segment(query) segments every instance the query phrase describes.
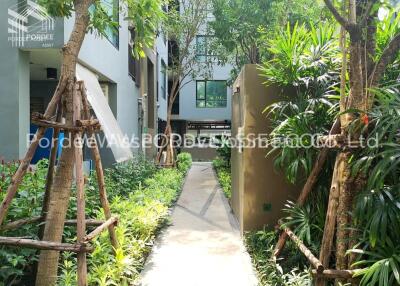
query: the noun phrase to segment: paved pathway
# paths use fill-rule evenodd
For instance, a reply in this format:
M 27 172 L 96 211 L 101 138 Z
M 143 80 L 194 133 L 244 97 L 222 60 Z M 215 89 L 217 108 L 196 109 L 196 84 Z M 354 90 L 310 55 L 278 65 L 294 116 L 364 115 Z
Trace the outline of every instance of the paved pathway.
M 172 216 L 172 225 L 163 232 L 147 262 L 142 277 L 142 286 L 253 286 L 257 286 L 257 280 L 253 271 L 250 258 L 245 249 L 239 233 L 237 223 L 231 212 L 229 205 L 220 188 L 210 163 L 194 163 L 189 173 L 181 196 Z

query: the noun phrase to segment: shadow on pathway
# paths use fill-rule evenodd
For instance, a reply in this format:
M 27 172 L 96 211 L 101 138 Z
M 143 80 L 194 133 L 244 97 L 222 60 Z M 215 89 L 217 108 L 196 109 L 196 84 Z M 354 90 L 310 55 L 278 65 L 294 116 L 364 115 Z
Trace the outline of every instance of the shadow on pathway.
M 157 241 L 142 273 L 142 286 L 256 286 L 258 282 L 254 273 L 249 256 L 246 251 L 240 236 L 237 223 L 231 212 L 231 209 L 218 183 L 214 172 L 210 163 L 194 163 L 189 173 L 182 192 L 172 216 L 172 225 L 165 230 Z

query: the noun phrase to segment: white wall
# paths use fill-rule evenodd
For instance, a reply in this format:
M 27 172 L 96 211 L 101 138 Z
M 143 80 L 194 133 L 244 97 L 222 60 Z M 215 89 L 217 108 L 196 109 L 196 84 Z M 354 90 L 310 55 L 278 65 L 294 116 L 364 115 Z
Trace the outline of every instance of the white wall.
M 182 88 L 180 94 L 179 101 L 180 99 L 180 112 L 178 118 L 182 120 L 199 121 L 231 120 L 231 96 L 232 90 L 228 85 L 227 92 L 227 106 L 224 108 L 196 108 L 196 81 L 191 81 Z M 213 69 L 213 77 L 207 80 L 225 80 L 229 79 L 231 68 L 230 66 L 222 66 L 215 65 Z M 196 80 L 203 80 L 203 78 L 199 78 Z
M 227 106 L 224 108 L 196 108 L 196 81 L 191 81 L 184 85 L 180 91 L 179 104 L 179 116 L 174 117 L 179 120 L 200 121 L 212 121 L 231 120 L 231 96 L 232 90 L 228 85 L 227 92 Z M 230 72 L 232 69 L 231 65 L 219 66 L 216 62 L 212 67 L 212 77 L 206 80 L 228 80 L 230 77 Z M 207 22 L 198 30 L 198 35 L 207 35 Z M 209 13 L 206 22 L 213 20 L 213 14 Z M 195 39 L 192 44 L 195 49 L 196 41 Z M 204 78 L 196 78 L 196 80 L 204 80 Z M 181 5 L 181 14 L 183 9 Z M 182 0 L 184 4 L 186 0 Z
M 163 60 L 166 66 L 168 67 L 168 45 L 164 41 L 162 36 L 159 36 L 156 41 L 156 47 L 158 54 L 158 92 L 159 96 L 158 101 L 159 106 L 158 111 L 158 118 L 164 120 L 164 122 L 167 118 L 167 104 L 168 94 L 167 96 L 168 90 L 168 78 L 166 81 L 165 85 L 166 91 L 166 95 L 164 99 L 161 92 L 161 80 L 163 80 L 162 72 L 162 68 L 161 61 Z

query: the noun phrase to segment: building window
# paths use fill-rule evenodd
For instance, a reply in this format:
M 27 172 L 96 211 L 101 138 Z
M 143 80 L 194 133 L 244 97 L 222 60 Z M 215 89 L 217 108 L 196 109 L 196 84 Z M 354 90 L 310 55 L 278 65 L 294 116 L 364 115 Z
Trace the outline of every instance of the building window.
M 227 86 L 226 81 L 207 81 L 201 80 L 196 82 L 196 108 L 223 108 L 227 107 Z
M 161 95 L 163 99 L 166 99 L 166 94 L 167 92 L 166 88 L 167 80 L 167 67 L 164 61 L 165 60 L 161 60 L 161 75 L 162 73 L 161 80 Z
M 140 59 L 135 58 L 133 54 L 133 50 L 134 46 L 133 46 L 135 39 L 135 31 L 132 27 L 130 30 L 131 43 L 128 46 L 128 68 L 129 74 L 135 82 L 136 86 L 140 87 Z
M 119 25 L 119 0 L 101 0 L 100 4 L 106 13 L 110 18 L 111 20 Z M 117 48 L 119 48 L 119 28 L 117 27 L 106 27 L 106 28 L 103 34 L 110 42 L 113 45 Z M 94 11 L 95 7 L 96 6 L 92 5 L 89 10 L 92 14 Z
M 218 61 L 218 57 L 213 53 L 211 47 L 210 47 L 213 36 L 205 35 L 199 35 L 197 36 L 196 37 L 196 57 L 197 61 L 201 62 L 212 61 Z

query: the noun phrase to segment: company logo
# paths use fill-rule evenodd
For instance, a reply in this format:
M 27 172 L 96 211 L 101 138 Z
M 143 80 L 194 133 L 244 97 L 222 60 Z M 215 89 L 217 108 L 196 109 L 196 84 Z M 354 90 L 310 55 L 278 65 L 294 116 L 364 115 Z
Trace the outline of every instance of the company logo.
M 8 10 L 8 33 L 9 37 L 8 39 L 12 44 L 13 47 L 25 47 L 26 42 L 39 42 L 43 44 L 43 46 L 47 43 L 51 43 L 54 39 L 55 20 L 49 15 L 44 7 L 31 0 L 27 0 L 26 2 L 13 5 Z

